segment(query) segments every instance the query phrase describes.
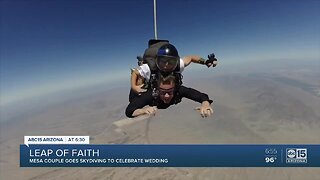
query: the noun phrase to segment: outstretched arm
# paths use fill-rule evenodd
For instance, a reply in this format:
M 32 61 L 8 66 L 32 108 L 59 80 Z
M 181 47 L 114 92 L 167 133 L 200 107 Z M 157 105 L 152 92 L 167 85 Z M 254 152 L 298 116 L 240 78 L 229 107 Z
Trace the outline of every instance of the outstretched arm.
M 208 58 L 207 60 L 197 55 L 193 55 L 187 56 L 182 58 L 184 62 L 184 64 L 185 68 L 187 66 L 192 62 L 195 63 L 205 65 L 208 67 L 213 66 L 211 67 L 215 67 L 217 64 L 217 59 L 216 59 L 214 54 L 213 53 L 209 55 L 208 54 Z
M 208 95 L 204 93 L 202 93 L 192 88 L 188 88 L 184 86 L 181 86 L 179 90 L 181 97 L 184 97 L 200 103 L 201 103 L 201 106 L 195 109 L 198 110 L 199 110 L 202 117 L 207 117 L 213 114 L 213 110 L 211 106 L 211 104 L 213 101 L 209 99 Z
M 149 107 L 148 107 L 137 109 L 133 112 L 132 116 L 135 117 L 146 114 L 149 115 L 155 115 L 155 114 L 157 111 L 157 107 L 155 106 L 151 106 Z
M 152 95 L 152 91 L 147 91 L 147 92 L 142 94 L 142 95 L 135 98 L 131 101 L 127 107 L 125 112 L 126 116 L 130 118 L 138 116 L 144 114 L 153 114 L 156 112 L 156 108 L 151 109 L 149 108 L 144 108 L 145 106 L 153 104 L 152 103 L 153 99 Z
M 200 56 L 194 55 L 189 55 L 191 56 L 187 56 L 182 58 L 184 62 L 184 66 L 187 67 L 191 62 L 198 63 L 199 63 L 199 62 L 201 58 Z

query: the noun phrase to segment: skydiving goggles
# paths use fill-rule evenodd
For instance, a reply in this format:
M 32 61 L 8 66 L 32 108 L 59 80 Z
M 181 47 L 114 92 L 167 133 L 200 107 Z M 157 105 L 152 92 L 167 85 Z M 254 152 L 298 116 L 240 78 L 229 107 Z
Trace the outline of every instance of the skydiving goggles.
M 167 94 L 170 95 L 174 95 L 174 92 L 175 88 L 165 89 L 163 89 L 159 88 L 159 95 L 162 95 L 163 96 Z

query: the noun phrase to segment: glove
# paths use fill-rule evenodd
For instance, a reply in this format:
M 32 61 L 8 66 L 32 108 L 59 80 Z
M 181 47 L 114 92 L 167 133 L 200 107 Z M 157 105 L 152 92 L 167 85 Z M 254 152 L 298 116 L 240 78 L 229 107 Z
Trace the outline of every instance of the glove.
M 206 60 L 205 64 L 206 64 L 208 68 L 212 65 L 212 67 L 215 67 L 217 65 L 212 62 L 217 61 L 216 57 L 215 59 L 215 54 L 213 53 L 208 55 L 208 60 Z
M 143 63 L 143 58 L 141 56 L 137 56 L 138 64 L 138 66 L 141 66 Z

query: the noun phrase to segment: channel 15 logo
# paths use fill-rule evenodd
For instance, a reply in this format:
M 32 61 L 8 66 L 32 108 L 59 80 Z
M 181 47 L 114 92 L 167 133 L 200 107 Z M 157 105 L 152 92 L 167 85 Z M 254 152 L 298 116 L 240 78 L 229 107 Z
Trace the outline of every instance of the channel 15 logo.
M 307 163 L 307 149 L 305 148 L 287 148 L 286 151 L 286 163 Z

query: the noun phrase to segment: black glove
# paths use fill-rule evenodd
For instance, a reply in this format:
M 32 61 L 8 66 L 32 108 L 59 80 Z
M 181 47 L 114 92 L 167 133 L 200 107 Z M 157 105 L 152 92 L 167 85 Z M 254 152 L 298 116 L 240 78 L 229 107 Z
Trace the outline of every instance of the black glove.
M 141 66 L 143 63 L 143 58 L 141 56 L 137 56 L 138 64 L 138 66 Z
M 215 54 L 213 53 L 208 55 L 208 60 L 206 60 L 205 64 L 206 64 L 208 68 L 212 65 L 212 67 L 215 67 L 217 65 L 212 63 L 215 61 L 217 61 L 216 57 L 215 59 Z

